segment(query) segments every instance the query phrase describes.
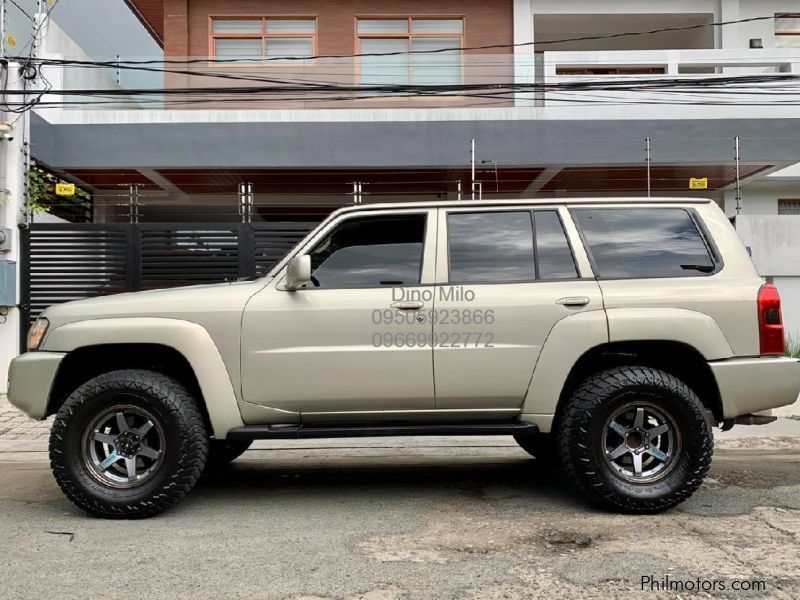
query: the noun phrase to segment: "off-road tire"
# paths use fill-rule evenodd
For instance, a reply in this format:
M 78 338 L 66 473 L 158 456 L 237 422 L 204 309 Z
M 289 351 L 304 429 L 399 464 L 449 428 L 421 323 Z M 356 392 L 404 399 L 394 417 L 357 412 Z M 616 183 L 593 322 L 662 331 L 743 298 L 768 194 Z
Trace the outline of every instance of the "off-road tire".
M 208 459 L 206 465 L 206 470 L 210 471 L 224 468 L 247 451 L 253 443 L 249 440 L 210 440 Z
M 100 375 L 84 383 L 72 392 L 57 413 L 50 437 L 49 450 L 51 467 L 58 485 L 73 503 L 90 514 L 103 518 L 122 519 L 133 519 L 153 516 L 173 506 L 191 490 L 203 472 L 208 454 L 208 437 L 202 414 L 193 398 L 184 386 L 164 374 L 145 370 L 117 370 Z M 124 394 L 125 402 L 145 409 L 156 418 L 164 433 L 166 441 L 163 460 L 151 478 L 134 487 L 121 489 L 105 485 L 92 476 L 82 457 L 84 430 L 97 413 L 107 408 L 117 394 Z
M 535 458 L 542 464 L 553 466 L 560 466 L 560 460 L 556 445 L 555 438 L 550 434 L 539 433 L 534 435 L 514 435 L 515 440 L 521 448 Z
M 673 375 L 653 368 L 634 366 L 625 366 L 604 371 L 592 376 L 575 390 L 559 413 L 557 447 L 569 479 L 593 501 L 602 507 L 623 513 L 646 514 L 667 510 L 688 499 L 700 486 L 709 469 L 713 452 L 713 437 L 702 403 L 692 389 Z M 660 480 L 640 484 L 627 481 L 608 464 L 603 439 L 606 420 L 624 404 L 638 398 L 644 398 L 673 419 L 682 439 L 680 451 L 676 452 L 673 468 Z

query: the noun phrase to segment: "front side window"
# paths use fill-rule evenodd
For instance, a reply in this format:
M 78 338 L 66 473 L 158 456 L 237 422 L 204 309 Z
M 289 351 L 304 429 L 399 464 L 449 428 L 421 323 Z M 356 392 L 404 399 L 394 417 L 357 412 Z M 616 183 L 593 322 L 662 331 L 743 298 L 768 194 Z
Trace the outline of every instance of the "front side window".
M 780 13 L 775 15 L 775 47 L 800 47 L 800 13 Z
M 315 18 L 254 17 L 256 18 L 213 18 L 211 28 L 213 58 L 229 60 L 250 60 L 312 57 L 315 53 L 315 46 L 317 25 Z
M 715 264 L 705 240 L 689 212 L 681 208 L 617 208 L 587 209 L 573 209 L 574 218 L 582 231 L 599 277 L 606 279 L 616 279 L 702 276 L 715 271 Z
M 310 252 L 312 267 L 312 286 L 322 288 L 360 288 L 406 286 L 419 285 L 423 256 L 426 216 L 420 215 L 382 216 L 349 219 L 338 226 Z
M 442 18 L 413 18 L 359 18 L 357 24 L 357 36 L 359 41 L 360 79 L 362 85 L 369 86 L 394 85 L 444 85 L 461 83 L 461 51 L 457 49 L 462 47 L 464 24 L 461 18 L 446 19 Z

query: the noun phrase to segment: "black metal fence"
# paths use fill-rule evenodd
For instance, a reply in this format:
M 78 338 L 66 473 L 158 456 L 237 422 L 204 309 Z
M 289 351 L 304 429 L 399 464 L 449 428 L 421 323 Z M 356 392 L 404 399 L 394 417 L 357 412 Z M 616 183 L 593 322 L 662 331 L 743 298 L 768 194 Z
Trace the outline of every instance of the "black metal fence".
M 265 273 L 315 226 L 318 222 L 259 222 L 252 223 L 87 224 L 57 223 L 34 223 L 21 228 L 21 279 L 22 345 L 29 323 L 48 306 L 73 300 L 132 291 L 229 281 Z

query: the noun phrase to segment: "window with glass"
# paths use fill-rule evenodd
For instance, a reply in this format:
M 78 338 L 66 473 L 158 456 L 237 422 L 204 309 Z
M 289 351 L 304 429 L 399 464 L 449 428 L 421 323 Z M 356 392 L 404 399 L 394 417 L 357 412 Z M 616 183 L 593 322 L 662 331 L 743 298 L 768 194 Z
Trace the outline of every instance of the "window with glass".
M 577 272 L 569 243 L 557 212 L 553 210 L 506 211 L 448 214 L 449 282 L 458 284 L 475 283 L 507 283 L 576 278 Z
M 212 50 L 215 59 L 253 61 L 268 59 L 275 60 L 311 57 L 315 55 L 317 23 L 315 18 L 253 17 L 255 18 L 213 18 L 211 26 Z
M 715 271 L 715 262 L 705 238 L 690 212 L 681 208 L 605 209 L 574 209 L 573 214 L 584 236 L 598 276 L 605 279 L 688 277 L 707 275 Z
M 420 281 L 423 256 L 426 217 L 423 213 L 397 216 L 354 218 L 342 223 L 310 252 L 312 267 L 312 278 L 310 287 L 327 288 L 368 288 L 418 285 Z
M 800 215 L 800 200 L 790 199 L 778 199 L 778 215 Z
M 780 13 L 775 15 L 775 47 L 800 47 L 800 13 Z
M 357 33 L 360 57 L 360 81 L 362 85 L 372 86 L 391 85 L 439 85 L 460 84 L 462 67 L 461 50 L 463 46 L 464 22 L 462 18 L 412 18 L 360 18 L 357 22 Z

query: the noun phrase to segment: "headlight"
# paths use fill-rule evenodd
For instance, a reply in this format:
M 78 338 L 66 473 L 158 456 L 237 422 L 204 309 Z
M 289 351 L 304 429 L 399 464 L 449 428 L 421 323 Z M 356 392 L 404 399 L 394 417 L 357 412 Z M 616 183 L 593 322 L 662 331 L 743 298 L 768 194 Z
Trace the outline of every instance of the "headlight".
M 29 351 L 38 349 L 49 326 L 49 322 L 48 319 L 41 317 L 36 320 L 29 330 L 27 338 L 27 348 Z

